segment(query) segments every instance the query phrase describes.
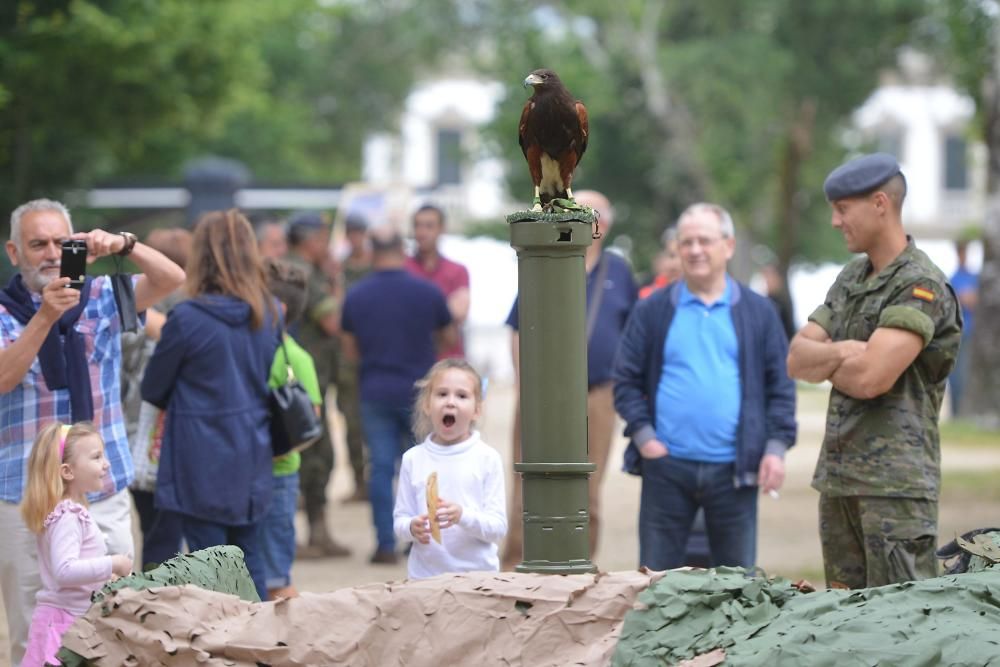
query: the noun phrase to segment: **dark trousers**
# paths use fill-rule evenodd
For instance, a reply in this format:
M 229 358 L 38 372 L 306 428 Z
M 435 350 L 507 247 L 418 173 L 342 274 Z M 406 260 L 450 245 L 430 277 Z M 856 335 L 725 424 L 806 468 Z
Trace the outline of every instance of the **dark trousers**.
M 412 445 L 411 426 L 411 411 L 410 407 L 362 400 L 361 410 L 366 442 L 369 448 L 370 471 L 369 476 L 369 497 L 372 509 L 373 522 L 377 536 L 377 550 L 382 551 L 392 551 L 395 547 L 395 538 L 393 528 L 393 512 L 394 508 L 393 481 L 402 453 Z
M 182 527 L 180 517 L 177 513 L 160 511 L 155 506 L 153 492 L 130 489 L 134 504 L 139 517 L 142 536 L 142 570 L 146 569 L 151 565 L 157 565 L 177 555 L 182 550 Z
M 356 486 L 362 486 L 365 481 L 365 448 L 362 422 L 360 412 L 360 404 L 358 367 L 341 359 L 338 375 L 337 390 L 337 406 L 344 418 L 345 426 L 345 436 L 352 472 Z
M 243 550 L 245 562 L 261 601 L 267 601 L 266 574 L 260 547 L 258 529 L 256 524 L 240 526 L 229 526 L 185 515 L 178 515 L 182 523 L 184 536 L 191 551 L 195 551 L 221 545 L 234 545 Z
M 936 556 L 938 501 L 925 499 L 865 496 L 832 496 L 821 492 L 819 502 L 820 534 L 827 586 L 836 584 L 854 589 L 879 586 L 936 577 L 938 564 Z
M 757 510 L 758 490 L 756 486 L 735 488 L 734 483 L 734 465 L 730 463 L 709 463 L 666 457 L 643 460 L 639 525 L 640 547 L 640 564 L 654 570 L 673 569 L 684 565 L 689 535 L 698 509 L 704 509 L 705 527 L 710 549 L 712 566 L 739 566 L 750 568 L 754 566 L 756 554 Z
M 301 463 L 299 475 L 300 489 L 306 514 L 310 523 L 322 520 L 327 501 L 326 491 L 334 465 L 334 453 L 329 424 L 326 401 L 324 396 L 322 411 L 323 434 L 320 439 L 301 453 Z M 326 387 L 321 385 L 321 390 L 325 392 Z

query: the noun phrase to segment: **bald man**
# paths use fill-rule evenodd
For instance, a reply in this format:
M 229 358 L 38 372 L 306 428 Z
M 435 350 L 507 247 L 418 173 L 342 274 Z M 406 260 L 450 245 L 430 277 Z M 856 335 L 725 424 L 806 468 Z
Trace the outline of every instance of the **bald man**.
M 587 249 L 585 256 L 587 311 L 588 391 L 588 442 L 589 460 L 597 466 L 589 481 L 590 523 L 590 543 L 591 557 L 596 553 L 600 527 L 600 489 L 611 444 L 616 416 L 613 397 L 612 366 L 621 333 L 638 296 L 638 289 L 628 263 L 619 255 L 603 250 L 603 243 L 614 222 L 614 209 L 606 196 L 597 191 L 587 190 L 576 193 L 576 203 L 593 208 L 598 215 L 598 236 Z M 509 529 L 502 561 L 503 569 L 512 569 L 523 558 L 523 536 L 521 479 L 519 474 L 515 474 L 509 514 Z M 515 369 L 518 370 L 518 304 L 516 299 L 506 322 L 512 329 L 512 352 Z M 514 462 L 521 460 L 520 425 L 520 410 L 518 404 L 515 408 L 513 440 Z

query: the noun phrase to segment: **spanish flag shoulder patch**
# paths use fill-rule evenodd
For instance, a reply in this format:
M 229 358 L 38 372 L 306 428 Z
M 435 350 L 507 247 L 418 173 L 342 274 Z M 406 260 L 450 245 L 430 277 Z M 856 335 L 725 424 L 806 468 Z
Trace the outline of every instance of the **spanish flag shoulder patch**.
M 927 289 L 920 287 L 914 287 L 912 291 L 912 296 L 916 298 L 921 299 L 928 302 L 932 302 L 935 298 L 933 292 Z

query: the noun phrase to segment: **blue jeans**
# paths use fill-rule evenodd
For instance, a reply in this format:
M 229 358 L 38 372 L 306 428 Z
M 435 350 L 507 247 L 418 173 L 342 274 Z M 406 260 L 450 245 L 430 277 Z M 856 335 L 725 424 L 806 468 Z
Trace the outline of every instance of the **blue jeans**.
M 243 550 L 245 562 L 259 596 L 262 601 L 267 599 L 264 569 L 259 543 L 258 524 L 238 526 L 230 526 L 197 518 L 189 515 L 181 515 L 183 534 L 191 552 L 211 547 L 223 545 L 235 545 Z
M 259 525 L 261 555 L 264 566 L 266 587 L 270 590 L 289 586 L 291 582 L 291 568 L 294 560 L 296 544 L 294 523 L 299 489 L 299 474 L 296 472 L 289 475 L 273 476 L 272 498 L 268 512 Z
M 391 551 L 395 549 L 395 539 L 393 529 L 393 481 L 402 453 L 412 445 L 411 425 L 411 407 L 363 400 L 360 407 L 363 428 L 369 451 L 369 496 L 377 539 L 377 551 Z
M 954 367 L 947 380 L 950 396 L 951 419 L 961 416 L 962 403 L 971 353 L 971 336 L 964 331 L 961 340 Z
M 753 567 L 755 562 L 758 487 L 734 487 L 734 465 L 730 463 L 709 463 L 668 457 L 643 460 L 641 497 L 639 521 L 640 551 L 640 564 L 654 570 L 673 569 L 684 565 L 686 547 L 694 518 L 699 507 L 703 508 L 712 566 L 732 566 Z

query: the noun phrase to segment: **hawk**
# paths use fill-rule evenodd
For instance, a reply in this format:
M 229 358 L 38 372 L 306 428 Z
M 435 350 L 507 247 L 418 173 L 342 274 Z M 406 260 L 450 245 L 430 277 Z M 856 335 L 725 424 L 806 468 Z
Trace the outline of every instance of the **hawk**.
M 587 147 L 589 129 L 587 110 L 583 103 L 575 99 L 552 69 L 537 69 L 524 78 L 524 87 L 533 86 L 533 92 L 523 109 L 519 125 L 519 142 L 527 162 L 534 187 L 533 210 L 542 210 L 543 206 L 550 208 L 554 200 L 573 200 L 571 185 L 574 172 Z

